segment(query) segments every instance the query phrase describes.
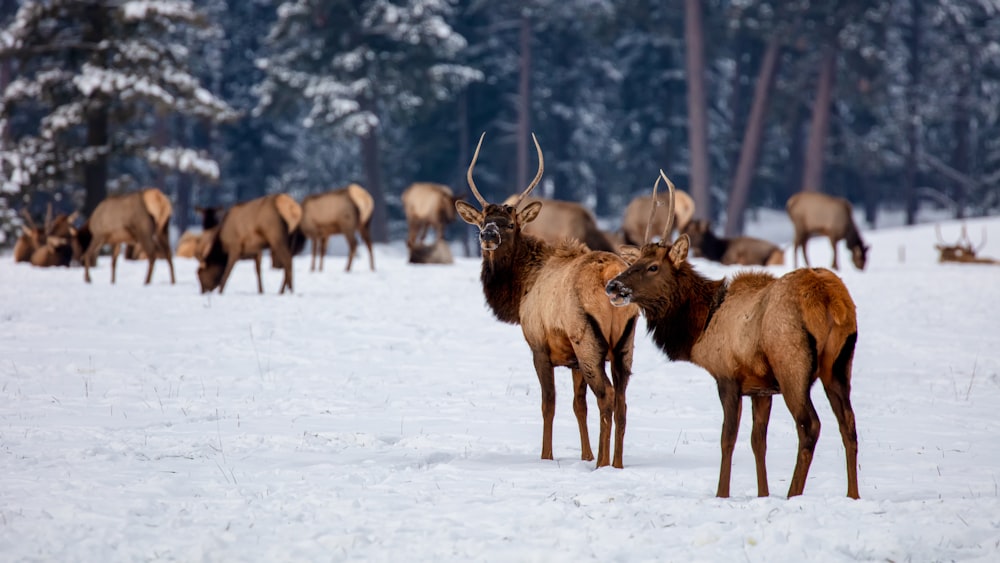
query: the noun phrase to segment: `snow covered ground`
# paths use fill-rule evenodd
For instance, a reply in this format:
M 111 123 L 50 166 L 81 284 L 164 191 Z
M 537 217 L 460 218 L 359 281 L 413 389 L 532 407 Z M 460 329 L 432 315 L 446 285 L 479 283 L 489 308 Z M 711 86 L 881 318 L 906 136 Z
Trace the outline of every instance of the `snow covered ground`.
M 871 251 L 868 271 L 854 271 L 842 250 L 842 274 L 858 305 L 860 333 L 854 366 L 853 395 L 860 441 L 860 501 L 848 500 L 842 442 L 820 386 L 812 394 L 824 426 L 803 497 L 785 499 L 795 455 L 795 428 L 780 398 L 775 401 L 769 437 L 770 498 L 757 499 L 746 409 L 734 462 L 732 499 L 715 499 L 722 411 L 710 376 L 692 364 L 668 363 L 642 330 L 637 338 L 623 470 L 581 462 L 567 370 L 559 369 L 554 461 L 542 461 L 539 387 L 519 327 L 498 323 L 484 305 L 476 260 L 460 258 L 454 266 L 411 266 L 397 245 L 376 248 L 376 272 L 369 272 L 364 254 L 351 273 L 343 272 L 343 257 L 329 257 L 325 273 L 309 273 L 307 256 L 296 259 L 295 295 L 277 296 L 281 273 L 266 271 L 265 296 L 257 295 L 251 263 L 239 263 L 225 295 L 199 295 L 193 260 L 177 259 L 177 285 L 169 285 L 164 264 L 158 262 L 152 286 L 142 286 L 145 264 L 125 263 L 112 287 L 107 257 L 86 286 L 80 269 L 37 269 L 0 259 L 0 559 L 7 561 L 711 561 L 998 561 L 1000 550 L 1000 267 L 937 264 L 933 225 L 865 232 Z M 986 255 L 1000 257 L 1000 217 L 968 221 L 973 241 L 988 227 Z M 813 264 L 829 264 L 829 245 L 817 239 L 810 245 Z M 698 271 L 717 278 L 736 270 L 696 260 Z M 944 238 L 957 239 L 958 223 L 944 223 Z M 591 435 L 596 440 L 596 413 L 591 399 Z M 787 218 L 778 217 L 774 229 L 788 231 Z

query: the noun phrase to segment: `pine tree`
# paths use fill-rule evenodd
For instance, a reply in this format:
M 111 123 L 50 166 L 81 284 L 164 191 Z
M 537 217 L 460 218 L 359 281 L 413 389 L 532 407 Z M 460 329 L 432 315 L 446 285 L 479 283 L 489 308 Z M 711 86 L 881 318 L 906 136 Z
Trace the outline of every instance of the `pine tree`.
M 216 161 L 183 146 L 153 147 L 150 142 L 151 118 L 157 110 L 195 116 L 214 121 L 230 119 L 237 115 L 227 104 L 201 86 L 188 70 L 188 47 L 174 39 L 178 30 L 208 25 L 190 1 L 176 0 L 138 2 L 52 0 L 24 2 L 9 25 L 0 34 L 0 57 L 15 59 L 17 78 L 7 86 L 0 101 L 0 117 L 10 140 L 0 153 L 3 170 L 3 190 L 8 200 L 29 198 L 33 190 L 53 190 L 82 184 L 86 193 L 82 212 L 88 215 L 107 194 L 109 171 L 127 169 L 130 161 L 216 177 L 219 169 Z

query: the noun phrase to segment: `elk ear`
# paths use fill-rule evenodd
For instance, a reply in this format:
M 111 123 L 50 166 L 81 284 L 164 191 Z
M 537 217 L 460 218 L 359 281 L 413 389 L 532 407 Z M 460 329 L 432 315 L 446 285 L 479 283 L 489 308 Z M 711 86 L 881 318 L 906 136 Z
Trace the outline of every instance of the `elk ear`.
M 518 212 L 518 222 L 522 225 L 529 223 L 537 218 L 539 212 L 542 207 L 542 202 L 537 200 L 531 202 Z
M 482 213 L 469 203 L 460 200 L 455 202 L 456 209 L 461 218 L 467 223 L 472 225 L 479 226 L 482 221 L 483 217 Z
M 670 259 L 674 266 L 677 267 L 687 258 L 690 242 L 690 240 L 687 234 L 683 234 L 674 242 L 670 249 L 669 254 Z
M 630 266 L 638 260 L 641 255 L 641 249 L 632 245 L 623 245 L 618 248 L 618 255 Z

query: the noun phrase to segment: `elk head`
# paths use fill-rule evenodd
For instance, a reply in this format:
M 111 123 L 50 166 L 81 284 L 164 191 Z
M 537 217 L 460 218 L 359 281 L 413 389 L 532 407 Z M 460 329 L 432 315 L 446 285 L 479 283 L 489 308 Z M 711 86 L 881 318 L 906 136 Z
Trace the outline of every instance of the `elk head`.
M 511 205 L 488 203 L 478 190 L 473 179 L 473 170 L 478 157 L 485 134 L 485 131 L 481 136 L 467 173 L 467 181 L 473 194 L 482 207 L 481 211 L 465 201 L 459 200 L 455 201 L 455 208 L 464 221 L 478 228 L 481 247 L 485 255 L 491 258 L 497 250 L 514 248 L 514 244 L 502 245 L 506 241 L 515 241 L 520 237 L 523 226 L 535 219 L 542 206 L 541 202 L 533 201 L 519 211 L 517 207 L 531 192 L 541 179 L 544 168 L 543 154 L 536 137 L 532 134 L 539 162 L 537 172 L 533 180 Z
M 658 242 L 649 243 L 649 224 L 647 227 L 642 248 L 630 246 L 622 247 L 620 252 L 630 267 L 606 284 L 605 290 L 613 305 L 621 307 L 636 301 L 643 303 L 657 302 L 669 308 L 674 304 L 668 302 L 676 293 L 677 282 L 676 273 L 681 264 L 686 260 L 690 244 L 689 235 L 683 234 L 672 245 L 670 241 L 674 212 L 674 185 L 666 176 L 662 169 L 653 187 L 653 201 L 656 202 L 656 191 L 661 177 L 667 184 L 670 192 L 668 220 L 662 236 Z M 650 216 L 650 225 L 655 215 L 655 204 Z

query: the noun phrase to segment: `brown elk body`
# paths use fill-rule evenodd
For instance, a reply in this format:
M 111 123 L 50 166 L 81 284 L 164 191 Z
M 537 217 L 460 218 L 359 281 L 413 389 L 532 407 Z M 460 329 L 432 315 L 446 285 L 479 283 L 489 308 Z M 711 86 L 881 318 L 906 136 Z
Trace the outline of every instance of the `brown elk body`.
M 846 456 L 848 497 L 858 498 L 857 439 L 854 414 L 850 400 L 851 374 L 857 331 L 855 305 L 845 285 L 833 272 L 823 269 L 800 269 L 777 278 L 765 272 L 744 272 L 728 280 L 710 280 L 698 274 L 686 260 L 690 242 L 686 234 L 673 243 L 646 244 L 642 249 L 633 249 L 631 266 L 607 285 L 607 295 L 617 305 L 639 304 L 655 343 L 671 360 L 691 362 L 706 369 L 716 381 L 724 415 L 721 437 L 721 459 L 717 496 L 729 497 L 732 457 L 739 424 L 742 396 L 751 396 L 753 419 L 751 442 L 756 462 L 758 496 L 765 496 L 769 493 L 765 463 L 766 437 L 773 395 L 781 393 L 798 429 L 798 456 L 787 495 L 792 496 L 802 494 L 821 424 L 810 397 L 810 388 L 817 378 L 821 381 L 839 425 Z
M 200 233 L 189 230 L 184 232 L 178 241 L 175 253 L 176 257 L 192 258 L 197 257 L 197 249 L 202 235 L 214 227 L 218 225 L 220 221 L 219 217 L 222 211 L 222 207 L 195 207 L 195 211 L 202 216 L 202 224 Z
M 444 239 L 444 230 L 455 218 L 455 202 L 463 197 L 456 197 L 450 187 L 438 183 L 418 182 L 412 184 L 402 193 L 401 198 L 408 226 L 407 246 L 413 248 L 422 245 L 429 230 L 434 229 L 436 238 L 427 246 L 431 248 Z
M 648 221 L 653 203 L 653 198 L 649 195 L 639 195 L 634 198 L 625 209 L 622 222 L 622 232 L 625 244 L 638 246 L 643 244 L 643 237 Z M 693 199 L 685 192 L 678 189 L 675 193 L 675 208 L 673 224 L 678 232 L 683 232 L 694 216 L 695 206 Z M 655 214 L 650 227 L 654 233 L 660 233 L 667 224 L 669 219 L 663 198 L 658 198 Z
M 262 250 L 269 249 L 275 261 L 284 271 L 284 279 L 279 293 L 293 290 L 293 257 L 297 246 L 294 239 L 301 236 L 299 225 L 303 214 L 301 206 L 288 194 L 275 194 L 254 199 L 234 206 L 227 211 L 220 224 L 203 233 L 198 248 L 199 267 L 197 272 L 202 293 L 210 292 L 217 288 L 222 293 L 236 261 L 243 259 L 254 259 L 257 278 L 258 293 L 263 293 L 261 273 Z
M 992 258 L 978 256 L 978 252 L 986 245 L 986 230 L 984 226 L 982 241 L 978 247 L 973 247 L 971 241 L 968 236 L 966 225 L 962 224 L 960 237 L 956 243 L 952 245 L 947 244 L 942 238 L 939 225 L 935 225 L 935 230 L 938 241 L 935 247 L 939 252 L 939 262 L 994 264 L 1000 264 L 1000 261 Z
M 852 254 L 852 261 L 859 270 L 863 270 L 866 264 L 867 251 L 869 247 L 865 245 L 853 220 L 852 206 L 846 199 L 815 192 L 800 192 L 791 196 L 786 203 L 786 210 L 794 226 L 794 265 L 798 268 L 798 251 L 800 247 L 806 266 L 810 266 L 806 250 L 807 241 L 814 236 L 825 236 L 829 238 L 833 253 L 832 269 L 839 269 L 838 260 L 838 241 L 844 240 Z
M 716 236 L 712 230 L 710 222 L 706 220 L 696 220 L 688 223 L 687 227 L 680 232 L 688 235 L 691 241 L 691 247 L 695 255 L 727 265 L 782 265 L 784 261 L 784 253 L 780 247 L 768 241 L 757 238 L 744 236 L 731 238 L 721 238 Z
M 551 245 L 558 245 L 567 240 L 575 240 L 581 242 L 591 249 L 611 252 L 615 249 L 608 237 L 599 227 L 592 213 L 579 203 L 568 201 L 538 198 L 526 198 L 519 206 L 523 208 L 535 201 L 542 202 L 542 207 L 534 221 L 524 227 L 524 233 L 542 240 Z M 504 205 L 510 205 L 518 198 L 516 194 L 504 201 Z
M 454 258 L 447 240 L 441 239 L 431 244 L 420 244 L 408 247 L 409 255 L 408 262 L 415 264 L 450 264 L 454 263 Z
M 375 270 L 370 231 L 369 229 L 375 202 L 368 191 L 359 185 L 353 183 L 343 188 L 319 194 L 308 195 L 303 201 L 301 229 L 306 238 L 311 241 L 312 255 L 310 270 L 316 271 L 317 255 L 319 259 L 319 270 L 322 271 L 329 237 L 335 234 L 344 234 L 349 248 L 349 252 L 345 270 L 350 271 L 357 248 L 356 234 L 360 234 L 368 250 L 371 270 Z
M 156 256 L 162 257 L 168 262 L 171 284 L 176 283 L 169 241 L 167 235 L 172 209 L 169 199 L 157 188 L 147 188 L 140 191 L 122 195 L 108 197 L 97 206 L 91 216 L 78 232 L 81 248 L 85 249 L 81 258 L 85 269 L 85 281 L 91 283 L 89 271 L 91 265 L 96 265 L 97 254 L 105 244 L 111 245 L 112 255 L 111 282 L 115 284 L 117 260 L 123 244 L 135 244 L 146 254 L 148 266 L 145 284 L 150 284 Z
M 581 438 L 581 459 L 593 460 L 586 420 L 587 413 L 586 392 L 588 386 L 597 398 L 600 420 L 597 466 L 613 465 L 622 468 L 623 446 L 626 417 L 625 395 L 632 362 L 634 327 L 638 311 L 637 307 L 613 308 L 603 294 L 604 284 L 627 267 L 616 254 L 590 250 L 576 241 L 554 246 L 523 232 L 524 226 L 536 219 L 544 204 L 539 201 L 530 202 L 518 211 L 519 200 L 510 205 L 488 203 L 477 190 L 471 175 L 483 141 L 481 137 L 467 174 L 468 184 L 483 210 L 461 200 L 455 204 L 461 219 L 478 228 L 483 256 L 481 279 L 486 302 L 500 321 L 519 325 L 532 354 L 535 371 L 541 386 L 541 408 L 543 420 L 541 459 L 552 459 L 552 429 L 555 406 L 554 367 L 565 366 L 572 370 L 574 394 L 573 406 Z M 539 162 L 537 175 L 519 198 L 527 197 L 540 179 L 544 169 L 542 150 L 534 139 Z M 613 461 L 609 451 L 613 416 L 616 440 Z M 611 364 L 612 381 L 607 378 L 605 361 Z
M 14 249 L 14 256 L 15 262 L 28 262 L 35 266 L 45 267 L 60 266 L 68 267 L 74 258 L 79 255 L 78 247 L 75 243 L 76 230 L 73 226 L 73 222 L 77 216 L 76 212 L 70 215 L 62 214 L 52 218 L 52 204 L 48 205 L 43 227 L 38 227 L 25 209 L 21 210 L 27 224 L 22 227 L 22 233 L 17 239 Z

